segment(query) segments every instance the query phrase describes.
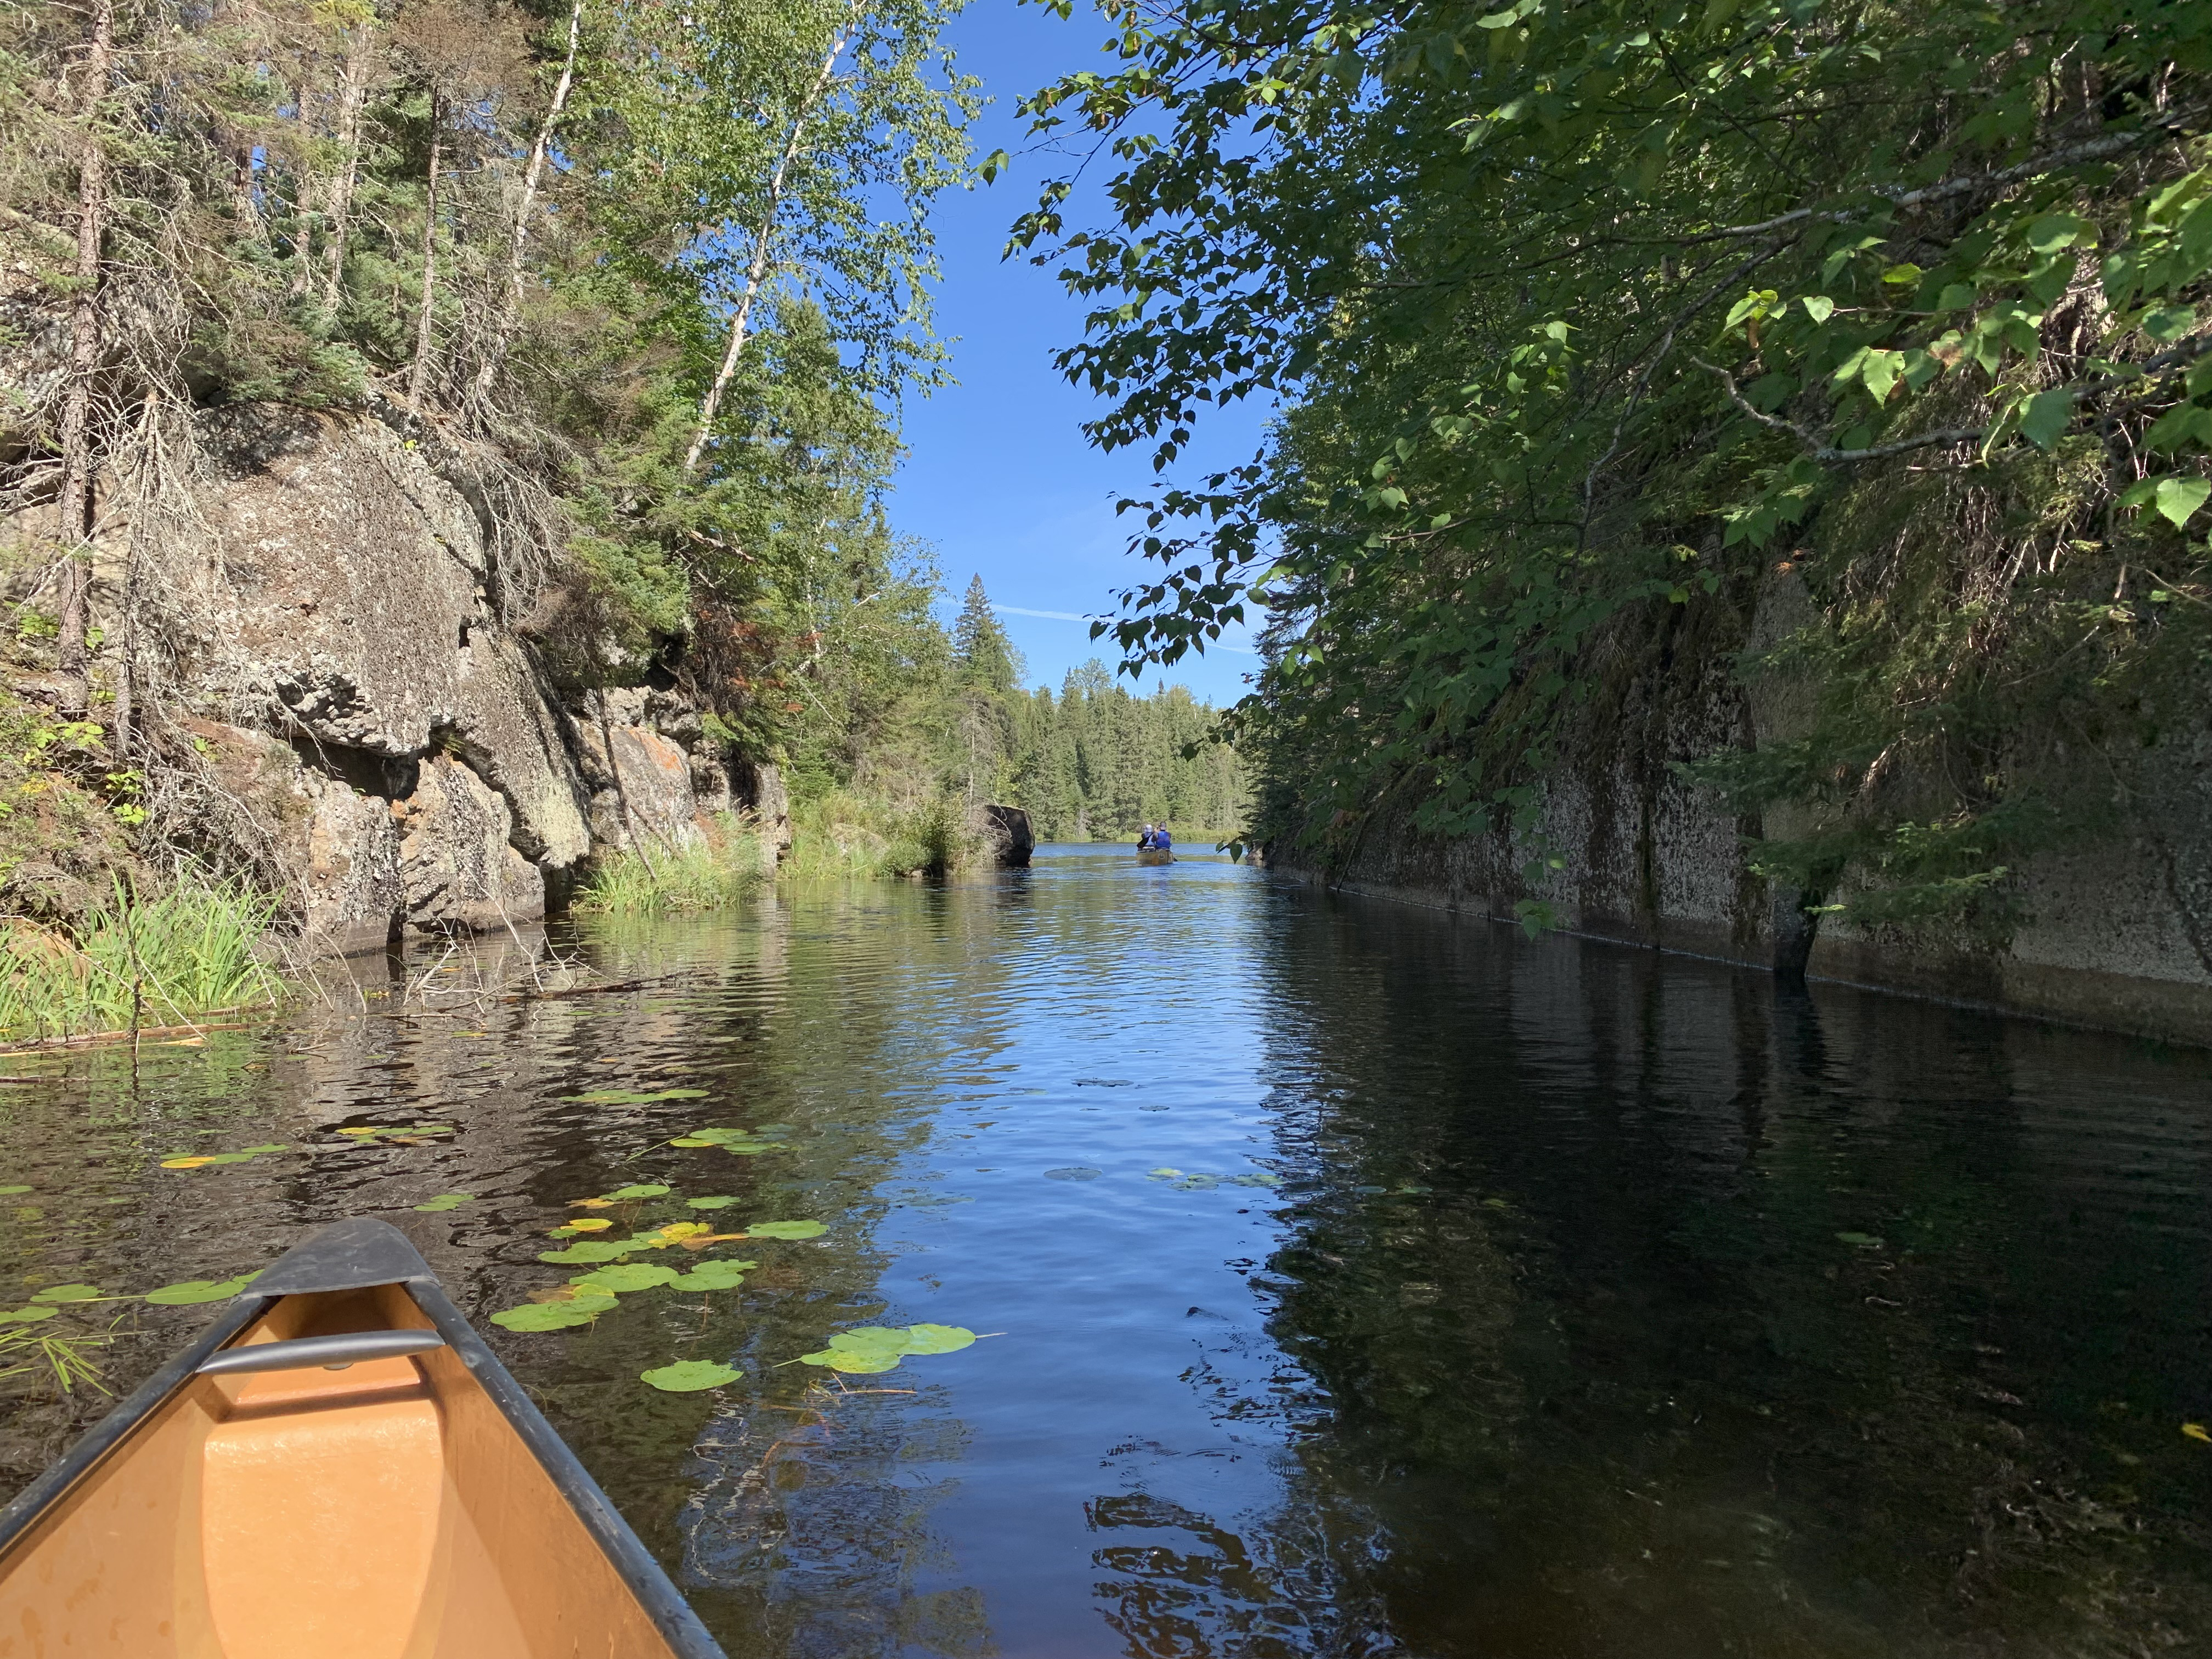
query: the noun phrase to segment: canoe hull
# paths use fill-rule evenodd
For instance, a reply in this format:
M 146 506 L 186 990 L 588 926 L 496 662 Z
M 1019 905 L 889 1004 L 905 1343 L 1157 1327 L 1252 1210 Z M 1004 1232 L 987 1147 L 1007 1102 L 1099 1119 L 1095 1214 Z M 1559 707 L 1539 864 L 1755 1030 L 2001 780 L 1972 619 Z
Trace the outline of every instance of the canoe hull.
M 88 1655 L 153 1659 L 720 1659 L 720 1650 L 606 1499 L 424 1269 L 418 1278 L 244 1299 L 0 1516 L 0 1659 Z M 210 1354 L 306 1337 L 387 1330 L 432 1330 L 443 1346 L 345 1365 L 202 1376 Z

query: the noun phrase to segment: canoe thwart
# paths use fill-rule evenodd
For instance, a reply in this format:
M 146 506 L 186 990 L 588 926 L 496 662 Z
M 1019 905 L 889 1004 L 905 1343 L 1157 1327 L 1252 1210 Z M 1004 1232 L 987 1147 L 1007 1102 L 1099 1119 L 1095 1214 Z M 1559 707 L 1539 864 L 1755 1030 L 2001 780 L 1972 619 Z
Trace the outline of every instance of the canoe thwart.
M 340 1334 L 246 1345 L 218 1352 L 197 1366 L 198 1375 L 235 1374 L 313 1368 L 343 1369 L 360 1361 L 395 1357 L 446 1346 L 445 1338 L 432 1329 L 392 1329 Z

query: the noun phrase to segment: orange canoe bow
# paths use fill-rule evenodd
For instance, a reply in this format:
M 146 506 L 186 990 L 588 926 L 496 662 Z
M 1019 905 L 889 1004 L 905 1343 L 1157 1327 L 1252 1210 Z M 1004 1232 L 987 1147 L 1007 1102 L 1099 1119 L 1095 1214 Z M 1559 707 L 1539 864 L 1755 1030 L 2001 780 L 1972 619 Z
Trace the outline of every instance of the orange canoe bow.
M 724 1659 L 720 1650 L 597 1485 L 443 1292 L 416 1250 L 386 1223 L 359 1218 L 330 1226 L 282 1257 L 188 1349 L 170 1361 L 0 1514 L 0 1659 Z

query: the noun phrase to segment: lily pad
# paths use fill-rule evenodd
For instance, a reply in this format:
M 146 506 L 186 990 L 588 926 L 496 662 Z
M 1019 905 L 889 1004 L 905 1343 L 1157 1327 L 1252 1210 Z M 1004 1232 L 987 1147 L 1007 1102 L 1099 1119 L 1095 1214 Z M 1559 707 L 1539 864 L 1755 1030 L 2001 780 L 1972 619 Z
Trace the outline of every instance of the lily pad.
M 85 1284 L 70 1284 L 47 1287 L 33 1294 L 31 1300 L 39 1304 L 65 1304 L 88 1302 L 100 1299 L 104 1294 L 98 1287 Z
M 580 1288 L 617 1294 L 641 1291 L 673 1283 L 679 1276 L 675 1270 L 654 1264 L 618 1263 L 601 1267 L 569 1281 Z
M 0 1185 L 0 1195 L 10 1196 L 24 1194 L 33 1191 L 33 1188 L 28 1185 L 19 1184 Z
M 1146 1178 L 1155 1180 L 1178 1180 L 1182 1178 L 1183 1172 L 1173 1167 L 1163 1166 L 1148 1172 Z
M 1840 1242 L 1863 1248 L 1879 1248 L 1884 1241 L 1878 1237 L 1856 1231 L 1840 1231 L 1834 1236 Z
M 1220 1183 L 1220 1177 L 1208 1173 L 1195 1173 L 1171 1184 L 1179 1190 L 1214 1190 Z
M 556 1231 L 569 1235 L 599 1231 L 611 1229 L 614 1224 L 608 1219 L 594 1218 L 583 1218 L 566 1224 Z
M 672 1190 L 666 1184 L 647 1183 L 625 1186 L 605 1195 L 611 1201 L 636 1200 L 665 1196 Z
M 1066 1181 L 1085 1182 L 1099 1178 L 1104 1172 L 1101 1170 L 1089 1166 L 1067 1166 L 1048 1170 L 1044 1172 L 1047 1178 Z
M 412 1206 L 415 1211 L 426 1212 L 441 1212 L 451 1211 L 474 1200 L 475 1195 L 469 1194 L 447 1194 L 436 1196 L 421 1204 Z
M 599 1316 L 618 1305 L 612 1296 L 581 1297 L 561 1302 L 528 1304 L 490 1315 L 491 1322 L 507 1329 L 520 1332 L 543 1332 L 572 1328 L 591 1322 Z
M 664 1392 L 696 1392 L 718 1388 L 738 1379 L 743 1372 L 727 1365 L 705 1361 L 681 1361 L 641 1373 L 641 1380 Z
M 185 1170 L 210 1166 L 233 1164 L 250 1161 L 252 1154 L 240 1152 L 218 1154 L 190 1154 L 173 1157 L 161 1161 L 160 1168 Z
M 896 1369 L 901 1361 L 902 1353 L 872 1350 L 830 1348 L 798 1357 L 802 1363 L 854 1374 L 878 1374 Z
M 715 1195 L 690 1199 L 684 1201 L 689 1208 L 702 1211 L 714 1211 L 732 1206 L 739 1201 L 737 1197 Z
M 710 1260 L 670 1280 L 670 1287 L 694 1291 L 714 1291 L 734 1289 L 742 1285 L 745 1269 L 757 1267 L 758 1263 L 724 1260 Z
M 970 1346 L 977 1340 L 975 1333 L 966 1328 L 938 1324 L 923 1323 L 907 1327 L 906 1352 L 922 1355 L 957 1352 Z
M 192 1305 L 228 1299 L 243 1292 L 253 1279 L 259 1277 L 258 1273 L 221 1281 L 204 1280 L 185 1281 L 163 1286 L 148 1293 L 145 1298 L 148 1302 L 161 1305 Z
M 0 1311 L 0 1323 L 27 1323 L 52 1317 L 58 1310 L 51 1306 L 34 1305 L 9 1311 Z
M 1283 1184 L 1281 1177 L 1264 1173 L 1248 1173 L 1231 1178 L 1232 1184 L 1257 1188 L 1279 1188 Z M 1401 1188 L 1400 1192 L 1425 1192 L 1431 1189 L 1425 1188 Z
M 748 1224 L 746 1236 L 787 1240 L 803 1240 L 817 1237 L 827 1231 L 825 1224 L 817 1220 L 794 1220 Z
M 544 1261 L 562 1264 L 599 1263 L 617 1261 L 629 1253 L 629 1247 L 625 1244 L 586 1241 L 569 1246 L 563 1249 L 539 1253 L 538 1259 Z

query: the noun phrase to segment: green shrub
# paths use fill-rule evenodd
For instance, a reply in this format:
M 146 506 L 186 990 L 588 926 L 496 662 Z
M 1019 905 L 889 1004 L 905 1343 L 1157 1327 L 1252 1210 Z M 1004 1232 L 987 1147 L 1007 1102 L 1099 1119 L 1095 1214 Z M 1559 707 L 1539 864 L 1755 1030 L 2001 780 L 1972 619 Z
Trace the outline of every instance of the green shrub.
M 135 896 L 118 879 L 111 902 L 66 932 L 15 918 L 0 925 L 0 1036 L 17 1039 L 91 1035 L 191 1023 L 197 1016 L 273 1005 L 283 988 L 281 977 L 262 959 L 261 950 L 276 912 L 276 900 L 233 886 L 188 880 L 156 896 Z

